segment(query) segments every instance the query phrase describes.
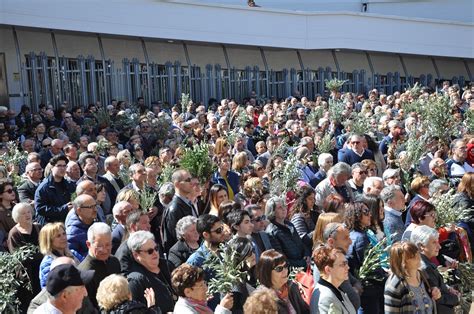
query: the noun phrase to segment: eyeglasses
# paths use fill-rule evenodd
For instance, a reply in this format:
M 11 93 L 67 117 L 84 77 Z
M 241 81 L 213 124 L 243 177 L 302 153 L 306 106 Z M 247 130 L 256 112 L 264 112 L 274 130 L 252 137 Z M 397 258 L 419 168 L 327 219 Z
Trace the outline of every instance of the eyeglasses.
M 156 247 L 145 250 L 138 250 L 138 252 L 145 252 L 149 255 L 151 255 L 155 252 L 158 252 L 159 248 L 158 246 L 154 246 Z
M 368 171 L 360 171 L 357 173 L 363 175 L 363 174 L 367 175 L 368 173 Z
M 364 208 L 363 210 L 362 208 L 362 214 L 367 215 L 371 215 L 372 214 L 370 210 L 368 208 Z
M 224 230 L 222 226 L 214 230 L 211 230 L 210 233 L 212 233 L 221 234 L 223 231 Z
M 189 177 L 185 179 L 180 182 L 185 182 L 189 183 L 193 180 L 191 179 L 193 178 Z
M 12 189 L 7 189 L 9 190 L 6 190 L 2 193 L 13 193 L 14 190 Z
M 94 204 L 93 205 L 85 206 L 80 206 L 80 208 L 89 209 L 94 208 L 98 205 Z
M 359 141 L 352 141 L 351 144 L 358 144 L 362 142 Z
M 31 171 L 41 171 L 44 169 L 40 168 L 36 168 L 34 169 L 29 170 Z
M 45 144 L 47 145 L 42 145 L 43 148 L 51 147 L 51 144 Z
M 257 167 L 256 169 L 257 171 L 261 171 L 265 169 L 262 167 Z
M 436 218 L 437 216 L 438 215 L 434 212 L 430 212 L 432 213 L 425 214 L 424 217 L 429 217 Z
M 289 266 L 287 262 L 286 261 L 284 265 L 277 266 L 272 269 L 279 273 L 286 269 L 288 269 L 288 265 Z
M 55 167 L 62 168 L 64 168 L 68 165 L 64 164 L 56 164 Z
M 263 216 L 255 217 L 252 219 L 250 220 L 253 222 L 260 222 L 266 220 L 266 215 L 261 215 Z

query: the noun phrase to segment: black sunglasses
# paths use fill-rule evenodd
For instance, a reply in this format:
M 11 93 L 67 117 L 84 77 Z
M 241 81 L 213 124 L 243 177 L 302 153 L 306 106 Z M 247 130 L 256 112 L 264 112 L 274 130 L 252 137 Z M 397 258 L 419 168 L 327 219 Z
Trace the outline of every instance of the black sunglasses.
M 261 215 L 263 216 L 256 217 L 251 220 L 253 222 L 260 222 L 266 220 L 266 215 Z
M 145 252 L 149 255 L 151 255 L 155 252 L 158 252 L 159 248 L 158 246 L 154 246 L 156 247 L 145 250 L 138 250 L 138 252 Z
M 213 233 L 213 232 L 217 234 L 221 234 L 223 232 L 223 228 L 222 226 L 214 230 L 209 231 L 212 233 Z
M 281 272 L 285 269 L 287 269 L 289 265 L 288 264 L 286 261 L 284 265 L 274 267 L 273 270 L 275 270 L 277 272 Z

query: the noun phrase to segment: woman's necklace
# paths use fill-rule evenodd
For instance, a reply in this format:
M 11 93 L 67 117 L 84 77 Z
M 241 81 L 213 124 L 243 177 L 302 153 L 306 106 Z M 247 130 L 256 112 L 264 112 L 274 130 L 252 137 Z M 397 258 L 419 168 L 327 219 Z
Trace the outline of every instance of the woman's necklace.
M 419 277 L 419 273 L 416 276 L 417 283 L 418 281 L 417 285 L 409 285 L 409 296 L 415 309 L 414 313 L 418 314 L 425 313 L 429 313 L 428 311 L 430 307 L 430 299 L 427 293 L 424 288 L 424 286 L 421 281 Z

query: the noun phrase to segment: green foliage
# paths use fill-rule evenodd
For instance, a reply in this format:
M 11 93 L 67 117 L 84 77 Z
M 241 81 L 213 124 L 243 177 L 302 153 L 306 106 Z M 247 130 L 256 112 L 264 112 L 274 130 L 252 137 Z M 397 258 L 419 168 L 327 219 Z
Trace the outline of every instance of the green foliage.
M 316 125 L 319 123 L 319 119 L 320 119 L 323 117 L 324 113 L 324 109 L 322 106 L 318 106 L 318 107 L 313 108 L 307 118 L 308 123 L 315 123 Z
M 342 124 L 346 127 L 346 131 L 348 126 L 350 128 L 349 132 L 352 134 L 361 134 L 359 135 L 368 134 L 371 130 L 372 132 L 372 128 L 370 123 L 370 119 L 363 114 L 361 113 L 357 113 L 353 112 L 349 120 L 345 120 Z
M 237 125 L 243 129 L 247 123 L 252 122 L 247 114 L 246 110 L 242 107 L 240 107 L 236 110 L 238 110 L 238 114 L 236 118 L 237 124 Z
M 423 132 L 432 136 L 436 136 L 446 143 L 450 143 L 450 137 L 455 130 L 456 121 L 451 113 L 451 108 L 448 97 L 436 95 L 431 95 L 423 107 L 422 118 L 422 124 Z
M 470 308 L 473 301 L 474 281 L 474 263 L 464 262 L 466 263 L 459 263 L 457 269 L 448 268 L 444 267 L 439 267 L 438 270 L 443 277 L 446 284 L 451 286 L 457 289 L 461 294 L 461 299 L 460 305 L 463 313 L 470 313 Z
M 375 271 L 388 263 L 388 254 L 386 254 L 390 247 L 391 246 L 387 246 L 388 239 L 384 237 L 384 239 L 380 241 L 374 246 L 367 250 L 365 254 L 364 261 L 357 274 L 362 283 L 367 283 L 371 281 L 382 281 L 385 279 L 379 272 Z
M 432 204 L 435 206 L 437 215 L 436 224 L 436 228 L 438 228 L 451 225 L 458 222 L 464 218 L 464 212 L 455 206 L 455 191 L 456 190 L 452 189 L 444 194 L 436 195 L 431 199 Z
M 297 183 L 301 176 L 300 170 L 298 167 L 299 162 L 295 154 L 291 154 L 284 160 L 282 168 L 275 168 L 272 174 L 272 180 L 271 184 L 270 191 L 272 195 L 286 195 L 286 193 L 290 191 L 294 191 L 297 187 Z
M 189 171 L 192 176 L 198 179 L 203 183 L 210 179 L 212 175 L 215 170 L 215 166 L 211 159 L 209 155 L 209 145 L 203 143 L 201 144 L 196 144 L 191 148 L 186 148 L 180 160 L 181 167 Z
M 6 152 L 1 155 L 0 156 L 0 164 L 3 165 L 8 168 L 9 167 L 17 166 L 21 163 L 27 159 L 27 153 L 23 151 L 20 151 L 19 148 L 18 144 L 14 141 L 10 141 L 6 143 Z
M 153 207 L 158 195 L 153 189 L 149 188 L 145 188 L 145 189 L 141 191 L 139 200 L 140 202 L 140 206 L 143 211 L 147 211 L 151 208 Z
M 217 293 L 225 294 L 231 292 L 232 287 L 240 283 L 243 283 L 247 273 L 242 271 L 244 261 L 237 263 L 239 259 L 239 253 L 230 246 L 229 245 L 221 244 L 217 253 L 218 254 L 211 253 L 207 260 L 203 263 L 203 268 L 213 269 L 212 270 L 216 276 L 208 282 L 208 293 L 212 294 Z
M 138 110 L 138 108 L 133 107 L 132 109 L 128 108 L 124 110 L 119 112 L 112 123 L 112 126 L 116 129 L 122 131 L 133 129 L 139 125 L 140 116 Z
M 160 186 L 164 184 L 164 183 L 171 182 L 171 178 L 173 173 L 176 169 L 176 167 L 175 166 L 170 164 L 166 164 L 164 168 L 163 166 L 162 172 L 160 175 L 158 182 Z
M 31 285 L 25 268 L 21 263 L 32 258 L 38 251 L 38 247 L 32 245 L 28 245 L 20 248 L 11 253 L 4 252 L 0 253 L 0 313 L 19 313 L 19 307 L 20 302 L 17 295 L 17 292 L 20 287 L 25 286 L 31 291 Z
M 118 174 L 120 179 L 121 179 L 125 186 L 126 185 L 127 185 L 132 182 L 131 181 L 130 174 L 128 168 L 122 167 L 120 167 L 119 172 Z
M 344 114 L 345 106 L 343 102 L 339 100 L 330 99 L 329 102 L 329 117 L 331 121 L 338 122 L 342 122 L 344 118 Z
M 465 114 L 464 119 L 465 129 L 465 133 L 470 134 L 474 134 L 474 109 L 469 109 Z
M 316 146 L 316 150 L 318 154 L 319 155 L 323 153 L 329 153 L 335 146 L 334 140 L 330 134 L 325 134 L 317 144 Z
M 95 149 L 94 153 L 98 153 L 102 155 L 104 155 L 107 151 L 107 150 L 110 146 L 109 142 L 105 139 L 100 139 L 97 143 L 97 145 Z
M 103 107 L 99 107 L 95 113 L 94 112 L 94 116 L 99 126 L 108 126 L 112 125 L 112 121 L 108 111 L 107 109 Z
M 188 93 L 182 93 L 180 103 L 181 103 L 181 107 L 182 113 L 185 113 L 187 111 L 187 107 L 190 101 L 193 101 L 190 98 L 190 94 Z
M 330 91 L 336 92 L 340 90 L 345 83 L 349 81 L 347 80 L 340 80 L 336 78 L 329 80 L 325 80 L 325 87 Z

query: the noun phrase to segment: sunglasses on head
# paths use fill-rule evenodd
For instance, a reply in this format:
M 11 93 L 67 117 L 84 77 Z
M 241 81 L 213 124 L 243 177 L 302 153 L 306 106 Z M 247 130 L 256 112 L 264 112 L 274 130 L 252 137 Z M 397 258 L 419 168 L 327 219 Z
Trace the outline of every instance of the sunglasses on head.
M 288 264 L 286 261 L 284 265 L 277 266 L 272 269 L 275 270 L 277 272 L 281 272 L 286 269 L 287 269 L 289 265 Z
M 151 255 L 155 252 L 158 252 L 159 249 L 158 246 L 154 246 L 156 247 L 145 250 L 140 250 L 137 252 L 145 252 L 149 255 Z
M 266 220 L 266 215 L 261 215 L 263 216 L 255 217 L 251 220 L 253 221 L 251 222 L 260 222 Z

